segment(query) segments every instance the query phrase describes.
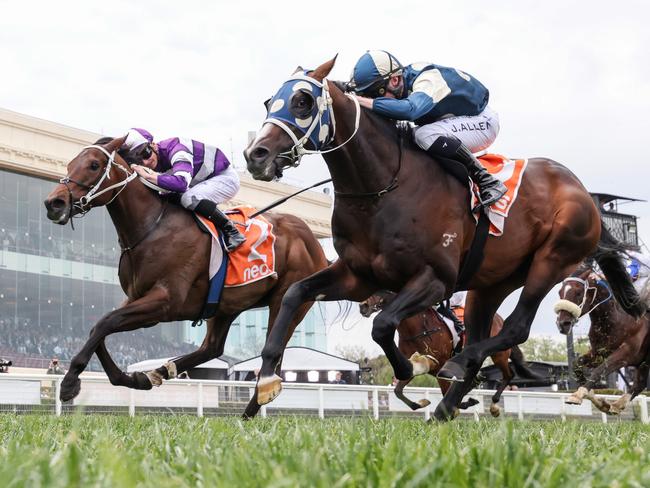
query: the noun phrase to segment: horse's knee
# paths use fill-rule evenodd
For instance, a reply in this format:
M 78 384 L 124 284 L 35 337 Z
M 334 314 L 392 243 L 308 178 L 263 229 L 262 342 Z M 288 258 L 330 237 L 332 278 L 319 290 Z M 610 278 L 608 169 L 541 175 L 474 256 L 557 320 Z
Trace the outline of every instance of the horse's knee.
M 394 341 L 395 326 L 389 321 L 384 318 L 382 319 L 381 314 L 373 320 L 373 325 L 371 333 L 372 338 L 376 343 L 380 344 L 386 341 Z

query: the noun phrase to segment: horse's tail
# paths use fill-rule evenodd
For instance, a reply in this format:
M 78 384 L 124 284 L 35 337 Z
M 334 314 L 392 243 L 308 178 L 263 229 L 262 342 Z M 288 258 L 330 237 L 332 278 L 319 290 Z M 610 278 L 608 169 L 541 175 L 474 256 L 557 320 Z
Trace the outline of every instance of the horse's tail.
M 512 364 L 514 370 L 517 375 L 522 378 L 534 380 L 541 380 L 545 377 L 534 372 L 529 366 L 525 360 L 523 353 L 519 347 L 516 345 L 511 348 L 511 352 L 510 357 Z
M 596 251 L 593 256 L 603 273 L 612 290 L 614 296 L 625 312 L 632 316 L 637 318 L 642 316 L 647 311 L 647 307 L 640 298 L 625 267 L 621 255 L 627 248 L 612 235 L 601 220 L 601 237 Z

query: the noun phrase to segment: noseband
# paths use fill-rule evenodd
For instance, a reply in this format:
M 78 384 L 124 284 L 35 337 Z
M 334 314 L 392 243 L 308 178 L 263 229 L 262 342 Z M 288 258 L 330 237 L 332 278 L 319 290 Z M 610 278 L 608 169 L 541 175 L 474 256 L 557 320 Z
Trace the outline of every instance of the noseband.
M 104 172 L 94 184 L 88 185 L 77 181 L 71 178 L 67 175 L 58 181 L 65 186 L 69 193 L 73 207 L 78 209 L 81 216 L 85 215 L 91 208 L 90 203 L 101 195 L 110 191 L 114 191 L 114 194 L 106 206 L 113 202 L 130 181 L 137 177 L 137 173 L 129 171 L 120 164 L 115 162 L 115 157 L 116 151 L 109 153 L 104 147 L 97 145 L 90 145 L 82 148 L 82 152 L 87 149 L 98 149 L 108 157 Z M 105 179 L 110 181 L 110 172 L 113 166 L 117 167 L 125 173 L 126 178 L 102 190 L 99 190 Z M 75 202 L 70 188 L 68 183 L 73 183 L 83 189 L 88 190 L 87 193 Z M 119 191 L 115 192 L 118 187 Z
M 613 296 L 611 289 L 604 279 L 599 279 L 595 282 L 595 286 L 590 286 L 588 280 L 576 277 L 569 277 L 562 281 L 562 291 L 560 295 L 561 299 L 554 305 L 554 312 L 557 314 L 562 311 L 570 313 L 575 319 L 579 319 L 583 315 L 590 313 L 602 304 L 610 300 Z M 569 282 L 577 282 L 583 286 L 583 296 L 580 305 L 566 299 L 566 293 L 564 291 L 565 285 Z M 608 291 L 608 296 L 591 307 L 588 312 L 583 313 L 584 307 L 592 305 L 596 299 L 599 285 L 603 287 Z M 587 297 L 590 290 L 593 290 L 593 297 L 587 305 Z M 562 294 L 564 292 L 564 297 Z

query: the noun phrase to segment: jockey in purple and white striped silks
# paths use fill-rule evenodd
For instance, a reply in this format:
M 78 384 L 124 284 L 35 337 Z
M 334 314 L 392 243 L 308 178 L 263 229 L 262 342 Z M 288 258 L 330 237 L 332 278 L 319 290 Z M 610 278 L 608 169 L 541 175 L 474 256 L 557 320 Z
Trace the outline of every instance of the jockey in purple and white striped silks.
M 155 143 L 152 134 L 143 129 L 134 128 L 128 131 L 125 146 L 142 159 L 142 166 L 132 165 L 133 169 L 143 178 L 164 190 L 181 194 L 180 202 L 183 207 L 194 211 L 212 220 L 218 228 L 224 232 L 227 250 L 233 250 L 245 240 L 229 219 L 218 209 L 217 204 L 230 200 L 236 195 L 240 187 L 239 176 L 223 152 L 216 147 L 187 138 L 171 138 Z

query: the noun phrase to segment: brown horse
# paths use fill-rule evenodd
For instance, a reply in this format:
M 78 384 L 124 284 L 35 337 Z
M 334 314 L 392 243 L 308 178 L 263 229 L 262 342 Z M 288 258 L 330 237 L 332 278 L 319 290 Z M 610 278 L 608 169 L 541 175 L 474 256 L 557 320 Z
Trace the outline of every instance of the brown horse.
M 436 376 L 441 366 L 454 355 L 452 333 L 436 310 L 432 307 L 417 315 L 405 319 L 397 326 L 398 338 L 398 349 L 417 367 L 425 374 Z M 522 352 L 517 346 L 491 355 L 492 360 L 502 373 L 502 379 L 492 399 L 489 411 L 495 418 L 500 415 L 499 401 L 502 394 L 514 376 L 508 360 L 512 359 L 512 365 L 519 376 L 530 379 L 539 377 L 526 365 Z M 395 295 L 391 293 L 378 292 L 360 304 L 360 313 L 365 317 L 369 317 L 392 301 Z M 430 404 L 429 400 L 412 401 L 405 396 L 403 391 L 412 379 L 398 381 L 394 394 L 414 411 Z M 490 336 L 496 335 L 503 328 L 503 319 L 499 314 L 495 314 L 491 326 Z M 444 396 L 451 385 L 449 381 L 439 379 L 439 385 Z M 477 404 L 477 400 L 471 398 L 458 407 L 464 409 Z
M 210 255 L 211 237 L 199 229 L 190 212 L 161 198 L 135 178 L 128 164 L 118 152 L 125 139 L 106 139 L 82 150 L 67 166 L 68 174 L 45 200 L 48 218 L 63 226 L 76 214 L 86 212 L 96 206 L 106 206 L 117 231 L 122 251 L 119 267 L 119 278 L 127 299 L 123 306 L 101 318 L 91 331 L 88 341 L 73 359 L 61 386 L 61 399 L 65 401 L 75 398 L 80 388 L 79 375 L 85 368 L 93 353 L 97 354 L 112 384 L 139 389 L 149 389 L 167 379 L 223 353 L 224 344 L 231 323 L 242 311 L 259 306 L 269 306 L 269 331 L 274 323 L 282 297 L 290 285 L 328 266 L 323 250 L 307 225 L 297 217 L 283 214 L 267 214 L 276 235 L 275 248 L 276 276 L 271 276 L 244 286 L 224 289 L 216 315 L 207 321 L 207 335 L 197 351 L 175 359 L 154 371 L 129 374 L 122 372 L 111 358 L 104 344 L 105 337 L 113 333 L 153 326 L 159 322 L 199 319 L 208 293 L 208 262 Z M 312 304 L 304 303 L 292 321 L 290 329 L 294 330 Z M 254 398 L 249 410 L 253 415 L 259 407 Z
M 373 321 L 372 338 L 382 347 L 399 380 L 411 379 L 414 367 L 393 342 L 396 328 L 402 320 L 423 311 L 456 291 L 459 272 L 474 237 L 476 224 L 469 207 L 469 188 L 411 141 L 402 139 L 395 123 L 360 107 L 357 100 L 343 92 L 335 82 L 323 81 L 334 66 L 335 58 L 311 71 L 288 79 L 268 105 L 269 113 L 263 127 L 244 153 L 250 173 L 258 180 L 273 180 L 285 167 L 298 164 L 301 156 L 312 151 L 322 153 L 336 189 L 332 225 L 334 246 L 340 258 L 328 268 L 290 287 L 262 353 L 263 362 L 257 387 L 259 402 L 269 402 L 281 391 L 281 379 L 276 373 L 293 316 L 303 303 L 312 300 L 343 300 L 361 301 L 383 288 L 397 293 L 396 297 Z M 576 176 L 560 164 L 547 159 L 529 159 L 515 205 L 511 208 L 503 236 L 487 238 L 482 264 L 463 288 L 474 290 L 467 301 L 467 345 L 462 353 L 451 358 L 438 373 L 441 378 L 455 381 L 435 411 L 436 418 L 448 419 L 473 385 L 473 381 L 486 357 L 525 341 L 540 302 L 553 286 L 574 271 L 583 259 L 598 248 L 602 225 L 597 207 Z M 643 311 L 622 262 L 611 254 L 600 256 L 600 263 L 618 299 L 625 300 L 628 311 L 639 316 Z M 497 336 L 489 337 L 490 325 L 497 308 L 512 291 L 524 286 L 516 307 Z M 284 120 L 277 120 L 280 113 L 285 115 Z
M 574 368 L 580 387 L 566 402 L 572 404 L 581 404 L 585 396 L 601 411 L 612 414 L 618 414 L 624 410 L 630 401 L 646 388 L 650 363 L 650 315 L 636 319 L 625 312 L 613 298 L 612 291 L 608 283 L 589 266 L 582 266 L 570 277 L 564 280 L 559 292 L 561 298 L 555 305 L 558 328 L 562 334 L 567 334 L 583 315 L 589 315 L 591 322 L 589 333 L 590 350 L 577 359 Z M 593 389 L 601 377 L 626 366 L 636 366 L 636 375 L 632 392 L 624 394 L 621 398 L 611 404 L 605 400 L 595 396 Z M 584 369 L 590 369 L 588 376 Z

